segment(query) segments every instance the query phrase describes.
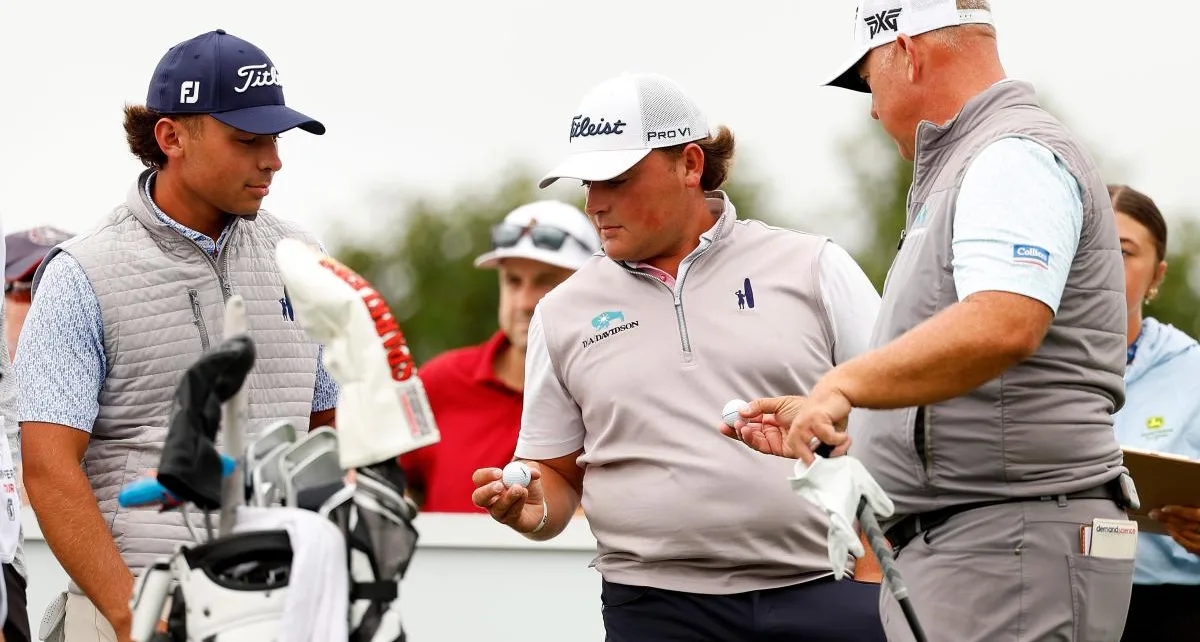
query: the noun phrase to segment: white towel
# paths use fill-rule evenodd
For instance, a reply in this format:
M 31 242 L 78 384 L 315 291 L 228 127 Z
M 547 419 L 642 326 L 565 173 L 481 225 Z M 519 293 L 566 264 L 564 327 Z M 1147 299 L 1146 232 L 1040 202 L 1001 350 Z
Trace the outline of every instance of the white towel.
M 348 639 L 348 614 L 349 584 L 345 540 L 337 526 L 313 512 L 289 507 L 256 507 L 240 506 L 238 510 L 235 532 L 271 530 L 285 530 L 289 535 L 293 556 L 287 597 L 278 642 L 325 642 Z

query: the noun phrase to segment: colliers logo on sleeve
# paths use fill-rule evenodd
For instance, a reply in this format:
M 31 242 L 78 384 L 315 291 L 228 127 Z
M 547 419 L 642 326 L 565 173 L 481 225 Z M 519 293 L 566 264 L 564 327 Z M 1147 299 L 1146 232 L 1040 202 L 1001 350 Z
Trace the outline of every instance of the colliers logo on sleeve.
M 582 340 L 582 347 L 586 348 L 615 334 L 638 327 L 639 321 L 626 321 L 624 313 L 620 311 L 603 311 L 591 320 L 591 326 L 597 333 Z
M 1030 265 L 1044 269 L 1048 269 L 1051 254 L 1045 249 L 1037 246 L 1024 244 L 1013 244 L 1013 263 Z

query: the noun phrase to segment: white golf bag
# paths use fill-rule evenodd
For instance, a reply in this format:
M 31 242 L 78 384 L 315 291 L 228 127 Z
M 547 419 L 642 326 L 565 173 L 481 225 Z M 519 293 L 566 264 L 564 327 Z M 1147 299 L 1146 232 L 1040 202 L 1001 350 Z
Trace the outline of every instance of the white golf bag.
M 399 584 L 414 553 L 418 535 L 412 523 L 417 507 L 405 497 L 405 477 L 397 462 L 398 455 L 438 442 L 440 436 L 406 341 L 385 301 L 366 280 L 345 266 L 296 241 L 284 240 L 277 247 L 277 263 L 299 319 L 308 335 L 325 346 L 325 365 L 339 385 L 338 431 L 319 428 L 299 437 L 282 422 L 255 432 L 245 445 L 246 391 L 223 397 L 226 454 L 241 460 L 221 487 L 221 537 L 196 546 L 183 546 L 171 559 L 148 570 L 139 580 L 134 597 L 134 642 L 254 642 L 275 640 L 296 625 L 284 611 L 312 615 L 296 606 L 312 587 L 300 589 L 290 583 L 300 571 L 311 570 L 303 563 L 294 569 L 293 542 L 287 531 L 259 530 L 241 533 L 232 513 L 247 499 L 260 510 L 279 505 L 311 511 L 335 525 L 346 563 L 342 608 L 346 614 L 346 630 L 350 642 L 405 642 L 399 610 Z M 184 413 L 178 435 L 184 447 L 169 460 L 184 472 L 175 493 L 211 500 L 213 479 L 220 480 L 219 461 L 211 450 L 216 417 L 181 403 Z M 246 332 L 245 308 L 236 294 L 226 305 L 226 332 Z M 208 466 L 193 466 L 193 451 L 207 456 Z M 169 593 L 173 597 L 165 628 L 161 623 Z M 191 488 L 190 481 L 211 491 L 193 493 Z M 310 630 L 295 637 L 320 637 Z M 209 379 L 197 377 L 193 384 L 199 386 Z

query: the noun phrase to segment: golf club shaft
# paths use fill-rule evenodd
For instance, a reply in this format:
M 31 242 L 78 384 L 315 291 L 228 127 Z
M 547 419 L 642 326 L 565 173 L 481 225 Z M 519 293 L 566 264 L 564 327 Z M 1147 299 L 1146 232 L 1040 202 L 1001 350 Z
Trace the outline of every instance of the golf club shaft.
M 927 642 L 927 638 L 914 610 L 902 577 L 896 568 L 894 557 L 875 514 L 864 498 L 860 502 L 857 514 L 860 526 L 883 571 L 888 587 L 899 603 L 908 624 L 917 642 Z
M 223 452 L 238 461 L 242 461 L 244 453 L 245 422 L 248 414 L 248 399 L 244 385 L 226 402 L 224 410 Z M 222 537 L 231 533 L 236 521 L 237 507 L 243 503 L 244 493 L 244 465 L 237 465 L 229 476 L 223 479 L 221 503 L 218 525 L 218 532 Z M 226 338 L 246 333 L 247 329 L 247 320 L 245 303 L 240 295 L 234 295 L 226 301 L 224 325 L 224 334 Z

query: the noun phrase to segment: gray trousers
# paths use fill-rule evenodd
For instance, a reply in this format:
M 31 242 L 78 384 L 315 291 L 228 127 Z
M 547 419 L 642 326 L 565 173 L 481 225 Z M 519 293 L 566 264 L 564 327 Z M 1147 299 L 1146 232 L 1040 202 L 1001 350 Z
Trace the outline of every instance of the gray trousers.
M 897 567 L 909 589 L 912 605 L 930 642 L 1118 642 L 1121 637 L 1130 600 L 1134 562 L 1080 555 L 1080 525 L 1091 525 L 1093 518 L 1125 519 L 1124 511 L 1108 499 L 1059 500 L 1001 504 L 963 512 L 913 539 L 897 554 Z M 881 616 L 889 642 L 910 642 L 914 639 L 901 610 L 885 583 L 880 602 Z

